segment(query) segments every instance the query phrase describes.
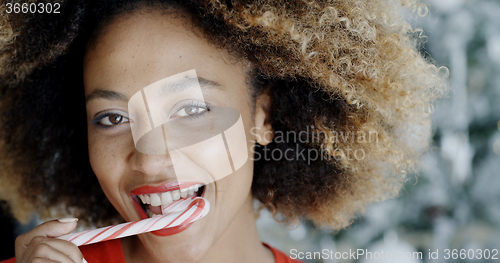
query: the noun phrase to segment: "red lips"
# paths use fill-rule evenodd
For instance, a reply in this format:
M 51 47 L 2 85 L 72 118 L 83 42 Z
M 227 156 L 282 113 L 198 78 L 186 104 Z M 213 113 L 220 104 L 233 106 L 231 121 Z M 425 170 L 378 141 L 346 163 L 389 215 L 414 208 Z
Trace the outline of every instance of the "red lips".
M 148 185 L 137 188 L 131 191 L 132 196 L 133 195 L 147 194 L 156 193 L 160 193 L 170 191 L 183 189 L 189 187 L 193 185 L 200 184 L 200 182 L 184 182 L 180 183 L 176 182 L 168 182 L 157 186 L 150 186 Z
M 160 193 L 165 192 L 187 188 L 193 185 L 200 184 L 202 183 L 198 182 L 184 182 L 180 183 L 176 182 L 169 182 L 156 186 L 150 186 L 148 185 L 139 187 L 131 191 L 130 195 L 134 195 L 136 196 L 142 194 Z M 193 223 L 187 223 L 189 224 L 180 225 L 176 227 L 163 229 L 151 232 L 153 234 L 157 236 L 168 236 L 176 234 L 181 232 L 189 227 Z M 133 204 L 141 219 L 147 219 L 148 217 L 141 206 L 136 200 L 132 199 L 133 200 Z
M 186 229 L 194 223 L 192 222 L 187 224 L 177 226 L 177 227 L 161 229 L 160 230 L 149 232 L 157 236 L 168 236 L 180 233 L 181 232 Z

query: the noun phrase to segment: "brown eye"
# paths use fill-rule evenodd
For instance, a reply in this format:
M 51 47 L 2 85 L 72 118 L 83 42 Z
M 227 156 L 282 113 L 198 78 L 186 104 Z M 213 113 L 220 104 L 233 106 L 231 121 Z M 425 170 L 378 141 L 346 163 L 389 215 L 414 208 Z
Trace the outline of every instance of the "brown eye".
M 206 109 L 208 108 L 197 106 L 187 106 L 180 109 L 172 116 L 170 117 L 192 117 L 200 114 L 208 110 Z
M 198 114 L 198 112 L 199 112 L 201 108 L 197 107 L 189 107 L 185 108 L 185 111 L 188 116 L 196 114 Z
M 100 117 L 94 122 L 92 123 L 96 123 L 101 126 L 113 126 L 124 123 L 129 121 L 129 119 L 119 114 L 110 114 L 102 117 Z
M 169 119 L 184 118 L 189 117 L 185 120 L 193 118 L 201 117 L 205 111 L 210 111 L 209 107 L 203 102 L 202 101 L 190 100 L 185 100 L 177 103 L 171 108 L 169 116 Z
M 116 115 L 110 115 L 109 118 L 109 122 L 113 124 L 117 124 L 121 123 L 121 122 L 123 118 L 123 116 L 115 114 Z

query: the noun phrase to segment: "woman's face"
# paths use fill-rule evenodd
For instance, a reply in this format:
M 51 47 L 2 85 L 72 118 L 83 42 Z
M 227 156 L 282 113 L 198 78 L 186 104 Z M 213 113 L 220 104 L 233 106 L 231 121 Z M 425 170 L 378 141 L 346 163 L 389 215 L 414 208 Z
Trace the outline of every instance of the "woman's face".
M 149 210 L 159 213 L 153 206 L 136 206 L 141 202 L 134 194 L 149 194 L 152 203 L 152 195 L 169 192 L 171 197 L 177 194 L 169 186 L 178 182 L 174 169 L 175 160 L 172 154 L 149 154 L 136 148 L 131 130 L 128 101 L 131 97 L 150 84 L 174 75 L 194 69 L 198 78 L 211 85 L 200 85 L 204 102 L 198 97 L 185 92 L 181 95 L 173 93 L 165 98 L 166 105 L 177 105 L 168 111 L 178 118 L 186 118 L 200 114 L 199 120 L 206 118 L 206 105 L 212 109 L 225 107 L 235 109 L 240 113 L 246 136 L 247 152 L 250 157 L 253 139 L 249 130 L 256 125 L 251 116 L 253 110 L 246 80 L 246 66 L 229 59 L 226 53 L 212 46 L 199 34 L 195 34 L 188 21 L 178 16 L 150 12 L 124 15 L 107 26 L 95 47 L 88 50 L 84 60 L 84 84 L 87 101 L 88 144 L 91 165 L 106 196 L 126 221 L 135 221 L 145 217 Z M 139 235 L 141 243 L 136 249 L 145 248 L 154 259 L 189 262 L 195 261 L 208 253 L 213 245 L 224 241 L 231 231 L 239 232 L 238 222 L 253 222 L 243 219 L 251 216 L 251 196 L 250 191 L 253 172 L 253 163 L 249 158 L 240 169 L 228 176 L 204 186 L 203 195 L 210 203 L 211 209 L 207 216 L 189 225 L 178 228 Z M 200 147 L 195 150 L 198 156 L 215 156 L 226 149 L 222 147 Z M 199 176 L 189 177 L 188 183 L 205 182 L 210 171 L 202 171 Z M 212 159 L 212 165 L 219 166 L 228 161 Z M 198 121 L 194 118 L 188 122 Z

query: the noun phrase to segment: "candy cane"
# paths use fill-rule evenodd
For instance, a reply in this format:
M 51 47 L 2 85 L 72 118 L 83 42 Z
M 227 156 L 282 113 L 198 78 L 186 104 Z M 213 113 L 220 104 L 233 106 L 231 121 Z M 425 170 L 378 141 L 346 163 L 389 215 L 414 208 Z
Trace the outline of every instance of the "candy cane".
M 78 246 L 90 244 L 109 240 L 153 231 L 162 229 L 175 227 L 181 225 L 193 222 L 205 216 L 210 211 L 210 205 L 207 199 L 200 197 L 196 197 L 192 199 L 186 199 L 178 203 L 174 206 L 170 206 L 162 209 L 163 213 L 175 211 L 175 212 L 169 214 L 137 221 L 129 222 L 102 228 L 84 231 L 77 233 L 60 236 L 59 239 L 69 241 Z M 185 208 L 184 210 L 178 211 L 179 208 Z

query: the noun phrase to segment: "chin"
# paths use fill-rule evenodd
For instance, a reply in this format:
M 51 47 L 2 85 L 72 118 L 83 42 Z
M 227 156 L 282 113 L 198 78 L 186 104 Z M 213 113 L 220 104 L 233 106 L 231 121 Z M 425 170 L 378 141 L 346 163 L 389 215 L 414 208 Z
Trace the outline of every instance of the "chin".
M 196 231 L 197 229 L 192 226 L 178 234 L 167 236 L 158 236 L 148 232 L 147 237 L 144 233 L 140 238 L 143 244 L 151 255 L 159 262 L 172 263 L 184 263 L 199 262 L 208 252 L 212 244 L 209 240 L 211 238 L 207 234 Z

